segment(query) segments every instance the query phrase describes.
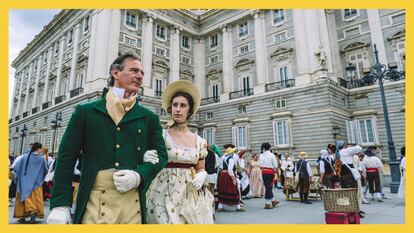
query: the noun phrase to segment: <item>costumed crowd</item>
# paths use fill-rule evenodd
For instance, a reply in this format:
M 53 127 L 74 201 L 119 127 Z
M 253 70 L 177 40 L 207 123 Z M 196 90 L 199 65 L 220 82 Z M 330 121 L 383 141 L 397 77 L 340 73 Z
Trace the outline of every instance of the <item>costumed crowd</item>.
M 288 199 L 298 191 L 300 202 L 310 205 L 309 193 L 325 188 L 357 188 L 359 204 L 367 204 L 374 200 L 381 202 L 386 198 L 383 185 L 383 164 L 377 156 L 377 147 L 370 147 L 364 150 L 358 145 L 341 143 L 327 145 L 316 161 L 308 160 L 307 152 L 299 152 L 297 162 L 290 153 L 274 153 L 269 143 L 262 144 L 260 153 L 251 153 L 237 148 L 232 144 L 225 144 L 222 149 L 217 145 L 211 144 L 190 130 L 188 124 L 189 120 L 200 108 L 201 96 L 197 87 L 189 81 L 179 80 L 169 84 L 162 95 L 162 108 L 171 115 L 163 130 L 158 115 L 137 103 L 137 94 L 144 77 L 142 64 L 136 56 L 127 53 L 115 59 L 109 70 L 108 88 L 104 89 L 101 99 L 77 106 L 69 122 L 61 141 L 57 156 L 48 156 L 48 149 L 37 142 L 31 144 L 31 149 L 19 156 L 9 156 L 9 204 L 15 200 L 14 217 L 21 223 L 35 223 L 37 218 L 44 218 L 44 201 L 50 199 L 50 213 L 47 217 L 47 224 L 81 224 L 213 224 L 215 219 L 215 212 L 245 212 L 245 202 L 252 198 L 263 198 L 263 209 L 275 209 L 279 203 L 274 194 L 274 188 L 281 189 Z M 398 196 L 405 199 L 405 148 L 401 148 L 401 183 Z

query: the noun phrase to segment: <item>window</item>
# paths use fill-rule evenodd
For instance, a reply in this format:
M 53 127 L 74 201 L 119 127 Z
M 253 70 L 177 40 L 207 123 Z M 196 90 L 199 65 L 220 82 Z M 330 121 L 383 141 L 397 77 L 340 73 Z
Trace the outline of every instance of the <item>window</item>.
M 73 30 L 69 31 L 67 36 L 68 38 L 68 45 L 69 47 L 72 43 L 73 37 L 73 31 L 71 31 Z
M 288 78 L 289 80 L 288 73 L 288 68 L 287 66 L 283 66 L 279 68 L 279 78 L 282 83 L 282 85 L 287 83 Z
M 186 49 L 190 49 L 190 38 L 188 36 L 182 35 L 182 48 Z
M 243 88 L 244 95 L 249 95 L 250 91 L 250 83 L 249 76 L 244 76 L 246 77 L 243 77 L 242 82 L 243 80 L 242 86 L 243 84 L 242 88 Z
M 44 55 L 44 59 L 43 63 L 46 64 L 47 62 L 47 53 L 48 55 L 47 51 L 45 51 L 43 57 Z
M 364 76 L 363 75 L 362 71 L 365 66 L 364 58 L 362 53 L 358 53 L 350 56 L 350 63 L 354 65 L 355 65 L 356 69 L 356 77 L 354 78 L 360 79 Z
M 286 31 L 284 32 L 273 35 L 273 40 L 275 43 L 280 42 L 287 39 Z
M 191 58 L 184 56 L 183 55 L 181 61 L 182 59 L 182 63 L 187 64 L 191 64 Z
M 56 56 L 59 52 L 59 42 L 56 42 L 55 45 L 54 52 Z
M 280 100 L 276 100 L 275 103 L 275 108 L 277 109 L 286 108 L 286 100 L 282 99 Z
M 166 31 L 165 27 L 161 26 L 162 25 L 157 25 L 156 28 L 156 34 L 157 38 L 164 40 L 166 40 Z
M 239 38 L 243 38 L 247 37 L 248 33 L 248 26 L 247 22 L 243 22 L 245 23 L 239 24 Z
M 238 109 L 238 113 L 239 115 L 243 115 L 247 113 L 246 106 L 239 106 Z
M 285 11 L 282 9 L 272 10 L 273 16 L 273 24 L 276 25 L 283 23 L 285 19 Z
M 347 129 L 348 141 L 351 142 L 363 145 L 369 145 L 376 144 L 377 140 L 376 133 L 375 118 L 373 117 L 369 117 L 371 118 L 359 119 L 352 121 L 346 121 Z
M 207 121 L 209 119 L 213 119 L 213 112 L 207 112 L 206 117 Z
M 210 37 L 210 49 L 216 48 L 218 45 L 218 34 L 211 36 Z
M 359 14 L 358 13 L 357 9 L 344 9 L 343 14 L 344 19 L 353 18 L 351 17 L 355 17 Z
M 401 13 L 403 14 L 398 14 L 391 17 L 392 21 L 392 24 L 396 24 L 400 23 L 405 22 L 405 13 Z
M 203 130 L 203 138 L 207 140 L 208 144 L 210 144 L 210 145 L 215 143 L 215 129 L 213 128 L 207 128 Z
M 84 19 L 83 28 L 83 32 L 86 33 L 89 31 L 90 16 L 88 16 Z
M 249 45 L 246 45 L 239 47 L 239 54 L 243 54 L 249 52 Z
M 218 84 L 214 84 L 212 87 L 212 96 L 215 102 L 216 101 L 217 101 L 219 97 L 219 88 Z
M 137 39 L 127 36 L 124 35 L 124 43 L 128 45 L 135 46 L 137 46 Z
M 237 149 L 247 149 L 248 147 L 248 126 L 246 125 L 238 125 L 240 126 L 235 126 L 232 128 L 233 136 L 233 142 Z
M 218 55 L 216 55 L 209 58 L 210 61 L 210 64 L 213 64 L 218 62 Z
M 162 48 L 158 47 L 155 47 L 155 54 L 162 56 L 166 56 L 166 50 Z
M 289 134 L 288 119 L 283 119 L 285 120 L 276 120 L 273 122 L 274 140 L 274 144 L 277 146 L 289 146 Z
M 396 47 L 397 49 L 396 54 L 398 65 L 400 71 L 404 71 L 405 69 L 405 41 L 404 41 L 396 43 Z
M 136 15 L 129 12 L 126 12 L 125 19 L 125 25 L 130 28 L 136 29 L 137 27 L 137 17 Z
M 155 97 L 160 97 L 162 96 L 163 84 L 162 80 L 160 79 L 155 79 Z
M 157 110 L 159 116 L 167 116 L 167 112 L 162 108 L 159 108 L 158 111 Z

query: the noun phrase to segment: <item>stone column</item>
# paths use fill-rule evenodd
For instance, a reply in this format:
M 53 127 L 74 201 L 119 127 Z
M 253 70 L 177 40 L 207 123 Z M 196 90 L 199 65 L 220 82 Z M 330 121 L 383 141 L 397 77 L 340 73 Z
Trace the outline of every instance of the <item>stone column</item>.
M 169 83 L 171 83 L 180 79 L 180 30 L 182 30 L 178 27 L 174 27 L 170 30 L 172 30 L 171 34 L 170 53 L 170 78 Z
M 208 88 L 203 88 L 206 87 L 206 82 L 205 61 L 205 40 L 206 39 L 198 37 L 200 38 L 195 38 L 195 40 L 193 52 L 194 71 L 195 79 L 195 83 L 200 89 L 201 93 L 201 97 L 204 98 L 209 95 L 208 94 Z
M 233 89 L 233 59 L 232 54 L 233 48 L 232 44 L 231 27 L 230 25 L 225 25 L 222 27 L 223 39 L 223 92 L 220 97 L 220 101 L 224 101 L 229 99 L 229 94 Z
M 68 93 L 66 95 L 68 100 L 69 97 L 70 99 L 70 91 L 71 91 L 75 88 L 75 84 L 77 73 L 77 59 L 78 47 L 80 31 L 80 22 L 78 22 L 75 27 L 75 29 L 73 43 L 71 66 L 70 76 L 69 83 Z
M 32 106 L 30 106 L 32 109 L 40 105 L 37 103 L 38 89 L 39 89 L 38 86 L 41 73 L 42 57 L 44 56 L 40 55 L 38 59 L 37 71 L 35 84 L 35 88 L 33 97 Z
M 89 93 L 97 91 L 102 91 L 103 88 L 107 86 L 107 81 L 109 68 L 112 63 L 118 56 L 119 46 L 118 47 L 120 30 L 119 22 L 121 22 L 121 14 L 119 9 L 107 9 L 103 10 L 93 10 L 92 17 L 91 29 L 89 54 L 87 74 L 87 81 L 85 87 L 85 93 Z
M 152 82 L 152 58 L 153 36 L 153 23 L 154 17 L 151 15 L 147 15 L 144 19 L 143 25 L 142 46 L 142 52 L 141 59 L 143 67 L 144 73 L 143 87 L 144 89 L 144 95 L 153 96 L 154 92 L 154 91 L 151 84 Z
M 295 81 L 297 86 L 309 84 L 311 81 L 309 66 L 309 61 L 308 59 L 309 55 L 307 41 L 307 36 L 305 23 L 304 10 L 299 9 L 292 10 L 293 15 L 293 19 L 295 42 L 296 65 L 297 69 L 297 76 Z
M 62 90 L 60 90 L 62 74 L 64 50 L 66 38 L 66 35 L 65 35 L 61 37 L 59 44 L 59 51 L 58 64 L 56 74 L 57 77 L 56 80 L 54 94 L 55 95 L 52 99 L 52 102 L 57 97 L 61 96 L 63 93 L 59 92 Z
M 53 44 L 49 49 L 48 54 L 46 71 L 45 82 L 44 88 L 43 99 L 42 104 L 47 102 L 48 93 L 49 87 L 49 81 L 51 65 L 51 62 L 53 50 Z
M 337 38 L 337 33 L 336 28 L 337 30 L 335 15 L 335 10 L 326 10 L 328 27 L 329 39 L 331 46 L 331 59 L 327 59 L 330 60 L 332 64 L 332 68 L 333 76 L 331 76 L 332 80 L 337 82 L 338 80 L 334 77 L 340 77 L 344 78 L 345 77 L 342 72 L 342 64 L 340 59 L 341 57 L 339 45 Z M 329 57 L 329 52 L 328 55 Z
M 265 93 L 265 85 L 268 81 L 267 53 L 266 44 L 266 35 L 265 31 L 264 16 L 265 18 L 264 12 L 260 11 L 256 11 L 254 14 L 254 31 L 255 43 L 256 67 L 257 83 L 254 89 L 254 93 L 256 94 Z
M 370 29 L 371 42 L 377 46 L 379 62 L 382 64 L 388 64 L 385 47 L 383 33 L 382 31 L 380 18 L 378 9 L 367 9 L 368 21 Z M 373 44 L 371 47 L 371 51 L 373 51 Z M 374 61 L 373 60 L 372 64 L 376 62 Z
M 329 35 L 328 25 L 327 20 L 327 16 L 324 9 L 318 9 L 317 11 L 320 33 L 320 43 L 323 49 L 326 53 L 327 55 L 326 64 L 325 68 L 326 68 L 328 72 L 332 74 L 333 70 L 332 62 L 333 58 L 331 50 L 331 43 Z
M 26 91 L 24 103 L 23 108 L 23 113 L 27 111 L 28 103 L 29 94 L 29 90 L 31 85 L 31 78 L 33 67 L 33 63 L 30 63 L 29 67 L 29 71 L 28 75 L 29 74 L 27 78 Z

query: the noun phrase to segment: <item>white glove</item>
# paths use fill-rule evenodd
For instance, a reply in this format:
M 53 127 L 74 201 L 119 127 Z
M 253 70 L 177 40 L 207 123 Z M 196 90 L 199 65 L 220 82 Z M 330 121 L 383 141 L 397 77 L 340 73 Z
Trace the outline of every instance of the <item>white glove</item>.
M 155 164 L 159 162 L 159 160 L 158 155 L 156 150 L 149 150 L 147 151 L 146 151 L 143 157 L 143 162 L 152 162 L 150 163 Z
M 132 170 L 122 170 L 115 172 L 113 175 L 114 183 L 116 188 L 120 193 L 124 193 L 130 190 L 138 187 L 140 183 L 140 175 L 136 172 Z
M 191 183 L 196 190 L 199 190 L 202 186 L 203 185 L 205 180 L 206 180 L 207 174 L 206 170 L 201 172 L 197 173 L 195 177 L 191 182 Z
M 47 218 L 47 224 L 69 224 L 71 223 L 71 219 L 70 210 L 68 206 L 62 206 L 60 207 L 56 207 L 52 209 L 48 217 Z

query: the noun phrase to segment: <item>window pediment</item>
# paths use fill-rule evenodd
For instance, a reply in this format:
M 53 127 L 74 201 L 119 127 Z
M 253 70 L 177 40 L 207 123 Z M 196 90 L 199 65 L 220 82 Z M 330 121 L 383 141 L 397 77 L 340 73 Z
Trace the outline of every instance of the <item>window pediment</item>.
M 359 49 L 370 46 L 370 44 L 368 43 L 359 42 L 356 42 L 352 43 L 344 47 L 342 50 L 343 53 L 348 52 L 350 51 Z
M 396 33 L 395 33 L 389 37 L 387 39 L 391 41 L 391 40 L 395 40 L 401 38 L 401 37 L 405 37 L 405 29 L 400 31 Z
M 270 56 L 274 62 L 286 59 L 290 59 L 292 57 L 293 49 L 294 48 L 290 48 L 280 47 L 276 49 Z

